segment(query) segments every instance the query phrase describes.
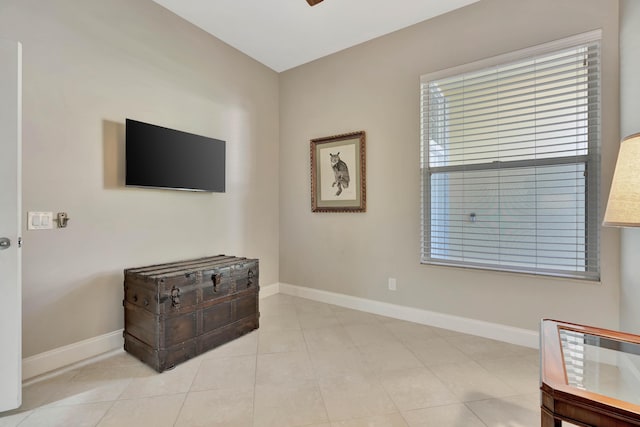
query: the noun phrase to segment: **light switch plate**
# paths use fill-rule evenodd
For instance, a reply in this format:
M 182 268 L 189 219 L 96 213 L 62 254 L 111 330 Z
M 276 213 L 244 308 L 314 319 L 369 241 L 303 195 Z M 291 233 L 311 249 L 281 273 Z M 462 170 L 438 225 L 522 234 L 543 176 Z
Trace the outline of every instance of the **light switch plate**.
M 27 227 L 28 230 L 32 230 L 53 229 L 53 212 L 28 212 Z

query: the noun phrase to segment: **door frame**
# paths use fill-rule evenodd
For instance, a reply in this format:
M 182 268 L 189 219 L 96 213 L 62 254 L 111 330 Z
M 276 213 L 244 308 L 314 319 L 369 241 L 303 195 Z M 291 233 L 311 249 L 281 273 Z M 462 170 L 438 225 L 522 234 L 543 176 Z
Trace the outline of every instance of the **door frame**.
M 0 341 L 3 347 L 0 356 L 0 412 L 18 408 L 22 402 L 22 282 L 21 245 L 22 187 L 21 183 L 22 167 L 22 47 L 19 42 L 0 39 L 0 160 L 0 190 L 0 203 L 5 209 L 0 208 L 0 237 L 8 237 L 11 242 L 9 247 L 0 251 L 0 295 L 2 295 L 3 307 L 0 311 Z

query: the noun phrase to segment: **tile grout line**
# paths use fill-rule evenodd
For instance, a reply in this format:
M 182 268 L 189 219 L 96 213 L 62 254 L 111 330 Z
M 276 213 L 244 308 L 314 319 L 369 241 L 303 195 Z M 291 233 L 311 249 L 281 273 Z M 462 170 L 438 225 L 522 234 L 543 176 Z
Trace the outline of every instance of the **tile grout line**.
M 186 392 L 182 403 L 178 412 L 175 420 L 173 424 L 174 427 L 175 427 L 180 419 L 180 417 L 184 408 L 185 403 L 191 392 L 191 388 L 193 385 L 198 374 L 199 373 L 202 366 L 202 360 L 201 360 L 188 388 Z
M 251 425 L 255 427 L 256 398 L 257 379 L 258 367 L 258 361 L 260 342 L 260 331 L 258 331 L 255 354 L 254 369 L 253 383 L 252 404 L 252 410 Z
M 315 413 L 319 420 L 324 416 L 326 421 L 319 421 L 303 425 L 315 425 L 320 422 L 329 425 L 336 425 L 339 421 L 330 419 L 326 399 L 331 397 L 331 393 L 325 394 L 321 386 L 325 377 L 329 379 L 336 373 L 332 370 L 327 371 L 327 377 L 319 374 L 325 371 L 317 367 L 324 367 L 324 363 L 315 363 L 311 346 L 322 352 L 323 340 L 312 339 L 316 337 L 332 338 L 327 342 L 334 345 L 327 347 L 332 351 L 355 349 L 360 357 L 359 363 L 367 365 L 375 369 L 367 369 L 368 374 L 381 386 L 385 396 L 391 403 L 395 410 L 395 415 L 390 412 L 386 414 L 379 414 L 375 411 L 359 412 L 348 412 L 354 417 L 349 420 L 364 420 L 379 417 L 383 418 L 400 415 L 398 421 L 403 420 L 408 426 L 411 418 L 408 414 L 414 411 L 427 410 L 433 408 L 450 406 L 455 403 L 442 403 L 404 411 L 400 410 L 401 400 L 395 401 L 392 397 L 393 383 L 384 384 L 385 372 L 391 368 L 375 358 L 366 363 L 366 346 L 370 341 L 383 339 L 381 337 L 373 335 L 369 329 L 380 327 L 398 342 L 403 349 L 418 360 L 420 365 L 454 395 L 457 401 L 455 405 L 462 404 L 469 416 L 476 420 L 480 421 L 479 425 L 490 426 L 493 415 L 485 413 L 486 408 L 490 408 L 497 404 L 500 408 L 505 407 L 505 414 L 511 414 L 511 409 L 507 404 L 515 405 L 516 409 L 526 409 L 526 413 L 530 415 L 532 403 L 527 400 L 526 408 L 521 408 L 517 402 L 519 396 L 531 396 L 532 400 L 534 393 L 522 392 L 529 389 L 528 385 L 532 373 L 527 367 L 524 377 L 514 376 L 513 387 L 507 379 L 511 378 L 508 371 L 504 374 L 506 378 L 489 363 L 494 360 L 498 363 L 503 359 L 510 359 L 529 358 L 528 352 L 520 356 L 518 348 L 512 348 L 514 354 L 502 357 L 493 357 L 495 350 L 488 346 L 489 353 L 482 347 L 477 347 L 476 342 L 473 338 L 468 343 L 455 336 L 451 336 L 436 334 L 437 338 L 441 338 L 446 343 L 469 358 L 465 363 L 474 364 L 491 379 L 496 380 L 503 384 L 510 392 L 504 396 L 498 395 L 467 401 L 453 394 L 449 385 L 443 379 L 448 377 L 446 370 L 441 372 L 442 378 L 433 369 L 441 365 L 449 365 L 456 364 L 452 361 L 430 365 L 426 364 L 432 359 L 429 354 L 423 353 L 421 347 L 410 344 L 423 342 L 424 338 L 417 330 L 415 334 L 412 329 L 395 328 L 392 323 L 388 324 L 379 319 L 371 323 L 372 328 L 351 328 L 352 325 L 370 324 L 364 320 L 349 314 L 342 316 L 338 313 L 346 308 L 326 303 L 319 303 L 330 307 L 332 316 L 337 317 L 338 323 L 334 325 L 329 313 L 324 311 L 325 307 L 306 306 L 297 297 L 289 306 L 275 308 L 272 312 L 282 314 L 291 309 L 293 315 L 290 321 L 295 319 L 298 328 L 296 334 L 299 332 L 305 346 L 296 347 L 305 353 L 307 361 L 310 365 L 313 382 L 311 382 L 319 396 L 318 403 L 323 405 L 323 415 L 318 409 Z M 109 399 L 97 402 L 83 402 L 72 404 L 51 406 L 62 400 L 58 398 L 64 393 L 51 392 L 47 393 L 49 387 L 59 387 L 65 384 L 73 384 L 74 379 L 82 380 L 83 373 L 79 369 L 58 383 L 50 384 L 45 383 L 45 388 L 37 390 L 30 402 L 32 405 L 44 399 L 44 403 L 24 411 L 29 413 L 15 425 L 25 426 L 48 415 L 47 411 L 53 408 L 68 408 L 71 417 L 75 408 L 79 409 L 87 405 L 104 404 L 105 410 L 93 426 L 104 425 L 117 402 L 141 400 L 140 398 L 132 397 L 128 399 L 121 399 L 127 388 L 138 377 L 129 376 L 127 385 L 115 399 Z M 259 415 L 260 411 L 256 412 L 257 380 L 260 350 L 261 333 L 281 332 L 284 337 L 293 334 L 291 329 L 268 331 L 263 329 L 256 331 L 256 337 L 254 357 L 254 367 L 251 416 L 250 425 L 257 426 L 256 415 Z M 158 396 L 184 395 L 181 403 L 176 412 L 176 417 L 172 425 L 176 426 L 180 424 L 180 419 L 184 415 L 186 400 L 196 392 L 191 390 L 203 368 L 201 361 L 196 370 L 185 393 L 173 392 L 166 392 Z M 276 340 L 273 348 L 270 340 L 265 341 L 268 350 L 281 348 L 286 343 L 286 348 L 290 348 L 291 340 L 285 340 L 280 343 Z M 335 329 L 337 333 L 316 335 L 312 332 L 319 328 L 326 329 Z M 310 314 L 309 322 L 305 322 L 309 327 L 303 328 L 300 319 L 300 315 Z M 349 341 L 334 340 L 336 334 L 342 332 Z M 358 367 L 345 366 L 346 372 L 353 373 L 360 371 Z M 482 362 L 482 355 L 487 356 L 488 364 L 486 368 Z M 294 323 L 288 322 L 283 323 L 279 321 L 276 327 Z M 282 353 L 281 351 L 270 351 L 264 354 L 275 354 Z M 94 387 L 86 390 L 90 392 L 98 389 Z M 245 420 L 248 415 L 247 411 L 243 411 Z M 423 355 L 425 361 L 418 357 L 419 353 Z M 474 390 L 482 385 L 478 383 L 474 386 Z M 145 395 L 145 399 L 155 397 Z M 485 419 L 481 418 L 480 414 L 485 414 Z M 527 365 L 533 362 L 526 360 Z M 404 362 L 397 366 L 405 366 Z M 324 361 L 324 357 L 317 360 Z M 455 386 L 455 381 L 450 383 Z M 224 356 L 230 358 L 236 356 Z M 177 404 L 177 398 L 173 401 Z
M 109 407 L 100 418 L 95 425 L 97 427 L 100 425 L 105 418 L 109 412 L 113 407 L 115 405 L 116 401 L 112 401 L 110 406 Z
M 303 340 L 304 340 L 307 357 L 309 359 L 311 366 L 313 370 L 314 382 L 320 396 L 325 414 L 327 423 L 332 424 L 329 414 L 325 398 L 321 388 L 319 380 L 313 360 L 311 357 L 308 341 L 298 317 L 298 311 L 295 304 L 293 304 L 296 317 L 299 325 Z
M 467 406 L 467 402 L 463 402 L 463 404 L 485 427 L 489 427 L 481 417 L 468 405 Z M 491 400 L 495 400 L 495 398 L 491 399 L 486 399 L 487 401 Z

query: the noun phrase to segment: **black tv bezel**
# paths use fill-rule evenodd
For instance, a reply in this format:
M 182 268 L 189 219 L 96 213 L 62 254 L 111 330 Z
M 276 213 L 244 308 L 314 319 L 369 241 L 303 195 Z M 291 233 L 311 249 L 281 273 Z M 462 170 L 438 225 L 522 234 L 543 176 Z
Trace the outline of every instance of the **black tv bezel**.
M 160 189 L 195 192 L 226 193 L 226 141 L 153 124 L 133 119 L 127 118 L 125 122 L 125 186 L 133 188 Z M 211 144 L 216 144 L 219 152 L 216 156 L 215 162 L 222 160 L 222 176 L 215 181 L 204 185 L 196 185 L 192 182 L 187 185 L 169 181 L 165 182 L 157 179 L 133 179 L 133 168 L 141 168 L 141 159 L 132 164 L 130 149 L 132 145 L 139 142 L 132 142 L 132 133 L 133 128 L 139 132 L 141 128 L 147 128 L 149 132 L 154 134 L 155 139 L 162 139 L 161 143 L 165 143 L 170 139 L 178 139 L 190 145 L 206 143 Z M 197 159 L 193 154 L 183 160 L 187 162 Z

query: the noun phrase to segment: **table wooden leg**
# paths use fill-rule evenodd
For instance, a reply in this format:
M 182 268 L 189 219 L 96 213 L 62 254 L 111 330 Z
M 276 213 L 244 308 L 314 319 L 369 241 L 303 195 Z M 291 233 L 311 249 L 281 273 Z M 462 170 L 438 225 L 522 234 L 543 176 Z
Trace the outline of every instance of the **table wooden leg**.
M 541 409 L 541 427 L 561 427 L 563 422 L 559 419 L 554 418 L 553 415 L 543 409 L 542 411 Z

